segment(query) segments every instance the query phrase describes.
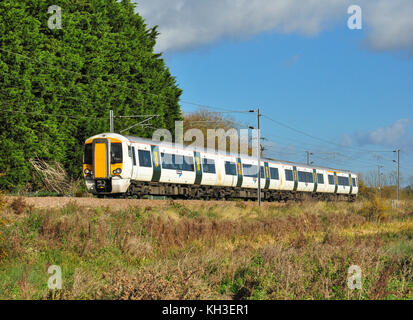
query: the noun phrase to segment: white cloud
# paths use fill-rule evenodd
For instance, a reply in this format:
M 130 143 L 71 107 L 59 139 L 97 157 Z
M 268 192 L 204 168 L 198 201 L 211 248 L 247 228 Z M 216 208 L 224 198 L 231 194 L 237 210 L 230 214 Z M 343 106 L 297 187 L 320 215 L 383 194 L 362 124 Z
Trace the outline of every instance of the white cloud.
M 334 25 L 341 25 L 346 29 L 348 20 L 347 7 L 355 2 L 350 0 L 233 0 L 137 0 L 139 13 L 145 18 L 149 25 L 159 25 L 160 36 L 156 50 L 161 51 L 183 50 L 201 45 L 209 44 L 226 37 L 237 38 L 244 38 L 268 31 L 288 34 L 293 33 L 308 35 L 316 35 Z M 358 4 L 362 7 L 364 23 L 368 25 L 369 29 L 366 41 L 371 48 L 377 50 L 394 50 L 405 49 L 413 51 L 413 0 L 359 0 Z
M 366 18 L 371 28 L 371 32 L 368 34 L 367 42 L 371 48 L 378 50 L 395 50 L 406 49 L 413 54 L 413 1 L 409 0 L 381 0 L 374 4 L 370 4 L 365 12 Z
M 358 133 L 357 138 L 358 142 L 362 145 L 368 144 L 388 146 L 394 146 L 403 143 L 403 139 L 406 135 L 407 129 L 411 122 L 409 119 L 400 119 L 394 123 L 389 126 L 376 129 L 368 133 Z

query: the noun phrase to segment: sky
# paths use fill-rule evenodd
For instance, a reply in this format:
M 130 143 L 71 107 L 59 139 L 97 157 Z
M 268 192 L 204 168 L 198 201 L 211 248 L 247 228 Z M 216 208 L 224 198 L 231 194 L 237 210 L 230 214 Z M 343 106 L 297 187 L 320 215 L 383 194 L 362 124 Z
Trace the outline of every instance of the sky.
M 400 167 L 404 185 L 413 174 L 413 2 L 409 0 L 334 0 L 140 0 L 136 10 L 145 18 L 148 28 L 157 25 L 160 33 L 155 50 L 161 53 L 183 93 L 181 106 L 184 112 L 196 111 L 198 107 L 187 102 L 210 106 L 212 111 L 220 111 L 246 127 L 256 124 L 255 114 L 243 112 L 259 107 L 262 113 L 261 124 L 265 157 L 301 162 L 306 162 L 306 151 L 313 153 L 310 158 L 315 164 L 360 172 L 378 171 L 377 165 L 383 166 L 382 171 L 388 174 L 396 169 L 394 149 L 401 149 Z M 355 11 L 347 11 L 353 3 L 361 7 L 362 29 L 349 29 L 348 21 Z

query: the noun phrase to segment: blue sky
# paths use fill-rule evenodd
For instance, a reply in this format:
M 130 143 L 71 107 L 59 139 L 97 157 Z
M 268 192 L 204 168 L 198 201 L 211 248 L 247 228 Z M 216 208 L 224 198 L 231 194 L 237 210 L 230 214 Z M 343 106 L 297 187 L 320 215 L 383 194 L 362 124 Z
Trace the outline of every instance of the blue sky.
M 383 16 L 390 14 L 388 8 L 367 7 L 363 11 L 363 30 L 350 30 L 347 26 L 346 0 L 338 7 L 328 9 L 308 6 L 296 17 L 292 6 L 287 12 L 291 15 L 288 20 L 273 23 L 267 6 L 260 11 L 255 5 L 240 21 L 232 21 L 229 28 L 225 21 L 244 14 L 241 9 L 231 10 L 231 3 L 207 20 L 210 25 L 202 21 L 206 9 L 183 0 L 171 2 L 177 5 L 168 11 L 176 19 L 162 20 L 162 8 L 152 1 L 150 6 L 143 1 L 140 7 L 149 25 L 157 24 L 161 33 L 158 48 L 183 91 L 182 100 L 230 110 L 246 110 L 259 106 L 263 114 L 283 124 L 307 133 L 315 138 L 296 132 L 262 117 L 262 128 L 266 156 L 281 159 L 304 162 L 306 149 L 313 152 L 312 161 L 317 164 L 352 170 L 359 172 L 377 171 L 377 164 L 384 165 L 384 172 L 395 171 L 394 154 L 390 152 L 375 152 L 402 148 L 401 159 L 402 174 L 406 179 L 413 174 L 413 24 L 403 19 L 405 14 L 413 15 L 413 6 L 407 2 L 400 0 L 400 6 L 390 8 L 401 25 L 385 27 Z M 255 27 L 245 32 L 244 17 L 259 14 L 269 21 L 263 26 L 256 26 L 254 22 L 246 22 Z M 229 113 L 233 119 L 248 125 L 255 125 L 254 114 Z M 173 41 L 181 33 L 196 34 L 183 41 Z M 187 112 L 195 111 L 197 107 L 183 103 L 181 108 Z M 307 19 L 311 22 L 307 25 L 303 22 L 295 23 L 293 19 Z M 276 6 L 272 14 L 276 21 L 280 9 Z M 284 0 L 273 0 L 272 4 L 283 5 Z M 198 16 L 193 22 L 187 19 Z M 182 26 L 181 21 L 189 21 Z M 215 15 L 218 22 L 213 22 Z M 156 8 L 157 15 L 152 14 Z

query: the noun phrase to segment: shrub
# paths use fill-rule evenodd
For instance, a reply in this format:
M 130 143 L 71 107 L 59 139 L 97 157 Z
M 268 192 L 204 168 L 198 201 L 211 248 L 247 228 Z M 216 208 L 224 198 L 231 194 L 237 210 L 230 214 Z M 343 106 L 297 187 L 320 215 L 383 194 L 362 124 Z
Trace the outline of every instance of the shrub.
M 370 187 L 367 187 L 364 183 L 363 181 L 359 180 L 359 183 L 358 196 L 363 199 L 371 199 L 375 197 L 376 193 L 375 189 Z
M 7 257 L 7 253 L 3 247 L 2 248 L 2 244 L 4 243 L 4 237 L 2 233 L 2 227 L 6 225 L 6 221 L 4 220 L 0 217 L 0 261 L 6 257 Z M 7 203 L 7 201 L 3 193 L 3 192 L 0 191 L 0 213 L 2 212 L 5 207 Z
M 374 220 L 379 221 L 384 219 L 385 218 L 385 214 L 389 209 L 389 207 L 385 201 L 376 195 L 374 195 L 369 199 L 364 202 L 362 207 L 359 211 L 358 213 L 365 217 L 366 219 L 370 221 Z
M 7 222 L 0 218 L 0 261 L 1 261 L 8 256 L 8 255 L 3 245 L 5 239 L 3 233 L 2 235 L 2 231 L 3 225 L 4 227 L 6 223 Z
M 23 197 L 20 197 L 13 200 L 10 206 L 14 212 L 15 214 L 19 215 L 23 214 L 26 210 L 27 206 L 27 204 Z
M 0 214 L 6 206 L 7 204 L 7 200 L 3 192 L 1 190 L 0 193 Z
M 59 162 L 49 163 L 44 160 L 40 159 L 30 159 L 29 161 L 34 169 L 34 171 L 43 185 L 46 190 L 50 192 L 54 192 L 62 194 L 71 189 L 71 185 L 67 176 L 67 174 L 64 168 Z

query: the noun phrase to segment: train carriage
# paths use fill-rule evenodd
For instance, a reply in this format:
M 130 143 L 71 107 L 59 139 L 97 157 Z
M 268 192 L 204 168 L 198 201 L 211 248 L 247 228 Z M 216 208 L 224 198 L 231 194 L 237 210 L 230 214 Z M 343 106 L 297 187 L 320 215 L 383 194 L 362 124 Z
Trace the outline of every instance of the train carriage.
M 329 200 L 354 200 L 358 192 L 358 178 L 356 174 L 348 171 L 298 164 L 292 162 L 263 159 L 260 164 L 260 173 L 258 176 L 258 159 L 243 155 L 234 155 L 219 151 L 199 149 L 166 142 L 155 142 L 150 140 L 110 133 L 103 133 L 87 139 L 85 145 L 83 171 L 88 192 L 101 197 L 106 196 L 140 197 L 148 195 L 163 195 L 172 197 L 216 199 L 238 198 L 251 199 L 257 197 L 258 179 L 261 179 L 262 199 L 274 201 L 310 198 Z

